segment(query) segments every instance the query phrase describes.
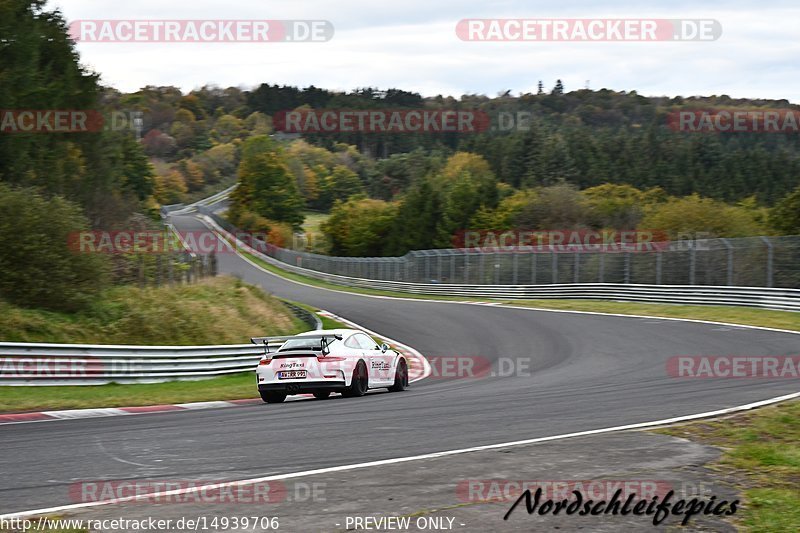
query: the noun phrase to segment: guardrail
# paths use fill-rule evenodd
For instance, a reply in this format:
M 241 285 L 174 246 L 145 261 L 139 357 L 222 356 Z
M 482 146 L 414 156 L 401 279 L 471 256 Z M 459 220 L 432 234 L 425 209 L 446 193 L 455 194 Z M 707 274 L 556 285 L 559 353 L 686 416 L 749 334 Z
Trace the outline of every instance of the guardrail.
M 209 206 L 226 199 L 228 196 L 238 185 L 237 183 L 211 196 L 187 205 L 181 204 L 175 204 L 162 206 L 161 211 L 162 218 L 172 214 L 185 214 L 193 212 L 199 207 Z
M 0 385 L 96 385 L 110 383 L 149 383 L 180 379 L 201 379 L 254 370 L 260 358 L 265 352 L 264 347 L 252 344 L 242 345 L 184 347 L 176 346 L 81 345 L 75 344 L 17 343 L 1 342 L 0 347 Z
M 745 306 L 781 310 L 800 311 L 800 289 L 753 287 L 693 285 L 661 285 L 598 283 L 532 285 L 486 285 L 418 283 L 360 278 L 322 272 L 282 262 L 249 246 L 224 229 L 207 215 L 202 218 L 217 231 L 224 234 L 238 245 L 267 262 L 288 271 L 332 283 L 352 287 L 424 295 L 460 296 L 470 298 L 515 299 L 594 299 L 679 304 Z
M 111 383 L 152 383 L 173 380 L 197 380 L 254 370 L 265 350 L 264 346 L 251 344 L 206 346 L 154 346 L 29 343 L 0 342 L 0 386 L 51 385 L 97 385 Z M 322 323 L 317 315 L 290 302 L 282 301 L 292 312 L 312 329 L 321 329 Z M 279 347 L 280 341 L 267 345 L 272 349 Z M 287 337 L 271 337 L 277 341 Z

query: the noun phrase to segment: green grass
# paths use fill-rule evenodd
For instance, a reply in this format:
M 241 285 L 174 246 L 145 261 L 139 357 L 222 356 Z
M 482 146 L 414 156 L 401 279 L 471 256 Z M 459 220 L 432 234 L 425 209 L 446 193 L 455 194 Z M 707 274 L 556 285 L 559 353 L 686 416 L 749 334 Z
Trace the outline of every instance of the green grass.
M 503 303 L 521 306 L 553 309 L 654 316 L 714 321 L 800 331 L 800 313 L 788 311 L 780 311 L 729 306 L 712 306 L 635 303 L 604 301 L 570 300 L 516 300 Z
M 792 401 L 717 420 L 696 422 L 658 430 L 656 431 L 693 440 L 723 448 L 724 453 L 714 469 L 725 475 L 725 479 L 734 479 L 737 487 L 742 491 L 744 498 L 741 510 L 737 515 L 739 523 L 751 532 L 800 532 L 800 401 Z
M 284 335 L 292 334 L 308 329 L 278 299 L 267 295 L 257 287 L 245 284 L 234 278 L 222 276 L 191 285 L 155 288 L 117 287 L 104 293 L 103 298 L 83 312 L 72 315 L 16 307 L 0 302 L 0 339 L 6 341 L 158 345 L 246 344 L 251 336 Z M 176 381 L 156 384 L 38 387 L 0 387 L 0 412 L 18 412 L 32 410 L 151 405 L 169 403 L 250 398 L 256 396 L 253 373 L 243 373 L 201 381 Z M 325 327 L 340 327 L 340 323 L 324 318 Z
M 293 273 L 273 265 L 248 252 L 239 250 L 240 254 L 258 265 L 268 271 L 290 280 L 296 281 L 317 287 L 330 289 L 357 294 L 387 296 L 401 298 L 424 299 L 435 299 L 449 301 L 475 301 L 467 298 L 434 296 L 391 291 L 357 288 L 334 284 L 299 274 Z
M 150 384 L 113 384 L 93 386 L 19 387 L 0 387 L 0 412 L 18 412 L 57 409 L 74 409 L 104 407 L 122 407 L 182 403 L 203 401 L 243 399 L 258 397 L 254 372 L 245 372 L 211 379 L 192 381 L 174 381 Z M 218 284 L 238 290 L 252 291 L 255 298 L 267 301 L 278 306 L 276 310 L 288 314 L 287 310 L 277 299 L 268 297 L 255 287 L 244 285 L 237 288 L 239 283 L 230 277 L 209 283 L 214 287 Z M 275 335 L 289 334 L 308 329 L 305 324 L 296 324 L 290 330 L 280 331 L 265 323 L 252 325 L 261 327 L 258 334 Z M 348 327 L 335 320 L 320 316 L 325 329 Z M 251 334 L 243 338 L 235 337 L 236 343 L 247 343 Z M 315 308 L 304 304 L 294 303 L 315 313 Z M 195 293 L 198 286 L 191 286 Z
M 329 251 L 330 243 L 328 239 L 321 230 L 321 225 L 331 216 L 327 213 L 323 213 L 314 211 L 304 211 L 303 214 L 305 218 L 302 228 L 306 236 L 306 244 L 308 251 L 325 254 Z
M 1 387 L 0 392 L 0 412 L 19 412 L 58 409 L 75 409 L 105 407 L 123 407 L 251 398 L 258 397 L 254 372 L 247 372 L 212 379 L 195 381 L 177 381 L 149 384 L 113 384 L 93 386 L 17 387 Z
M 221 276 L 190 285 L 141 289 L 130 286 L 111 288 L 87 309 L 75 314 L 58 313 L 17 307 L 0 301 L 0 341 L 32 342 L 167 345 L 237 344 L 249 342 L 251 336 L 279 335 L 292 334 L 305 329 L 305 325 L 299 320 L 277 299 L 267 295 L 257 287 L 245 284 L 235 278 Z
M 320 226 L 331 216 L 327 213 L 323 213 L 312 211 L 304 211 L 303 214 L 305 218 L 304 222 L 302 226 L 304 231 L 308 233 L 318 233 L 321 231 Z
M 754 532 L 796 532 L 800 530 L 800 491 L 788 489 L 753 489 L 746 491 L 749 507 L 746 511 L 744 525 Z
M 499 300 L 483 299 L 487 301 L 496 301 L 504 304 L 547 309 L 583 311 L 621 314 L 642 315 L 714 321 L 800 331 L 800 313 L 729 306 L 712 306 L 634 303 L 609 301 L 549 299 L 545 300 Z M 448 301 L 474 301 L 474 299 L 459 297 L 445 297 L 437 295 L 424 295 L 398 292 L 347 287 L 323 281 L 287 271 L 266 262 L 250 253 L 239 251 L 243 255 L 266 270 L 288 279 L 319 287 L 358 294 L 417 299 L 432 299 Z

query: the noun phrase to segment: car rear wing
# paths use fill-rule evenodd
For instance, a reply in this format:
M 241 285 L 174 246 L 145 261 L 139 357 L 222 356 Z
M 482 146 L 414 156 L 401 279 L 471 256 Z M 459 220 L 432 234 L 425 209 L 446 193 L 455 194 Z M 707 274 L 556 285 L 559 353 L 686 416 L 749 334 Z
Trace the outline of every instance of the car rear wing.
M 318 351 L 324 354 L 328 352 L 328 345 L 334 340 L 342 340 L 343 336 L 339 334 L 329 333 L 330 334 L 307 335 L 272 337 L 255 337 L 251 338 L 251 343 L 259 345 L 264 344 L 267 354 L 275 352 L 288 340 L 293 339 L 313 340 L 320 339 L 320 346 L 319 350 L 305 349 L 311 351 Z

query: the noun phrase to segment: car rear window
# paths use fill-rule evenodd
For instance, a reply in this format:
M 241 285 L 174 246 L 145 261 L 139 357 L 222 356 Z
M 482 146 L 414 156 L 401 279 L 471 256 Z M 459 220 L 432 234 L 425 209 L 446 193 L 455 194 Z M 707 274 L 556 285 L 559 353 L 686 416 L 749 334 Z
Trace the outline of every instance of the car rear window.
M 321 338 L 311 338 L 307 339 L 299 338 L 287 340 L 279 350 L 280 352 L 291 350 L 321 350 Z M 338 341 L 331 336 L 328 340 L 329 346 Z

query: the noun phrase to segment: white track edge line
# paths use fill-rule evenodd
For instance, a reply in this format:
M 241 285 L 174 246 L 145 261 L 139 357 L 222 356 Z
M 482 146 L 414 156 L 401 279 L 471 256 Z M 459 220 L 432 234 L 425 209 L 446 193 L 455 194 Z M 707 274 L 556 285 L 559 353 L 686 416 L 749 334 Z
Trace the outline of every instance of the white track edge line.
M 172 413 L 176 410 L 171 410 L 137 413 L 125 412 L 123 408 L 89 408 L 85 409 L 51 411 L 45 411 L 39 412 L 52 418 L 37 420 L 27 420 L 0 422 L 0 426 L 60 421 L 79 420 L 90 418 L 101 418 L 126 415 Z M 325 310 L 320 310 L 343 322 L 347 323 L 372 335 L 383 339 L 408 351 L 422 363 L 423 369 L 423 375 L 410 380 L 409 383 L 415 383 L 430 376 L 432 369 L 428 360 L 417 350 L 410 346 L 368 329 L 355 322 Z M 208 409 L 218 409 L 238 406 L 237 404 L 229 401 L 221 400 L 217 401 L 196 402 L 177 404 L 169 404 L 183 411 L 196 411 Z M 57 416 L 61 413 L 75 413 L 76 416 Z M 79 412 L 86 412 L 85 416 L 80 416 Z M 111 411 L 121 411 L 116 413 Z
M 368 329 L 355 322 L 325 310 L 319 310 L 329 315 L 332 319 L 340 321 L 363 331 L 375 337 L 381 338 L 388 342 L 406 350 L 419 360 L 420 360 L 423 367 L 423 374 L 421 376 L 409 381 L 409 383 L 417 382 L 430 376 L 432 372 L 432 368 L 428 360 L 417 350 L 410 346 Z
M 112 499 L 96 502 L 88 502 L 48 508 L 30 510 L 0 515 L 0 519 L 22 518 L 46 514 L 164 497 L 196 493 L 205 490 L 305 477 L 324 474 L 438 458 L 475 452 L 492 450 L 592 435 L 639 429 L 651 428 L 704 418 L 715 417 L 765 406 L 800 397 L 800 391 L 791 394 L 720 410 L 659 420 L 550 436 L 437 452 L 419 455 L 373 461 L 276 475 L 253 478 L 183 489 L 151 493 L 144 495 Z

